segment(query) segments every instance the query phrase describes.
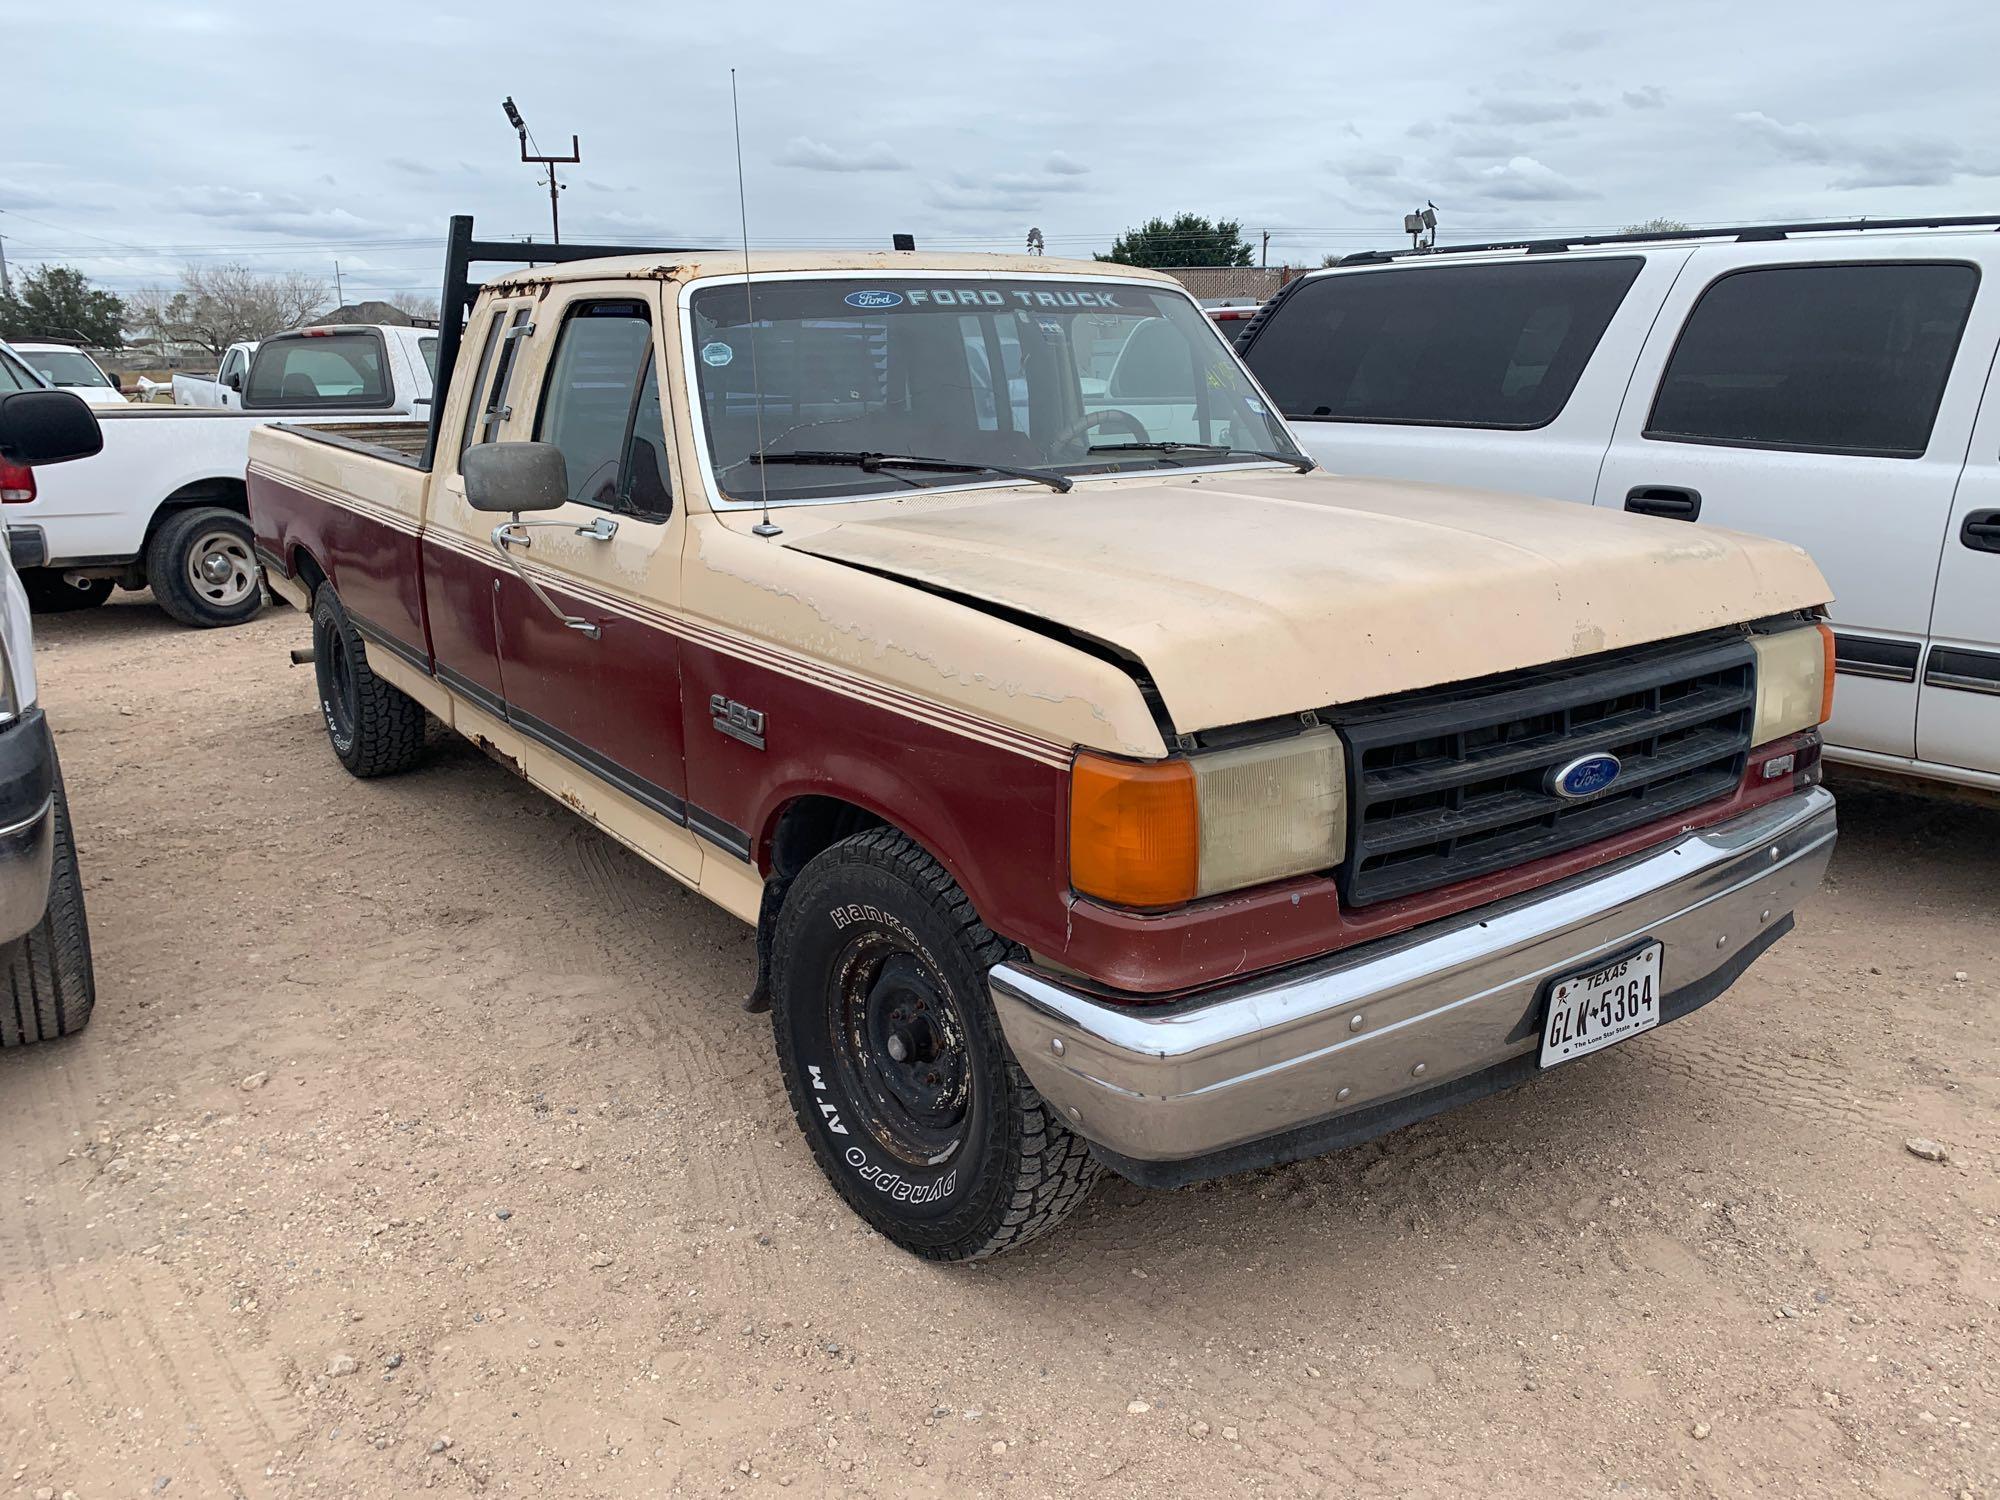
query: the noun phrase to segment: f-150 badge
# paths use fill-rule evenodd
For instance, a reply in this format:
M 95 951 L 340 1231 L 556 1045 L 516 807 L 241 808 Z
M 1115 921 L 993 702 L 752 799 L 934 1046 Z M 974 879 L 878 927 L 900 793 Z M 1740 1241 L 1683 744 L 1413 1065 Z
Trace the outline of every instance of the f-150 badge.
M 717 731 L 760 750 L 765 748 L 765 716 L 763 712 L 731 700 L 720 694 L 715 694 L 710 699 L 712 725 Z

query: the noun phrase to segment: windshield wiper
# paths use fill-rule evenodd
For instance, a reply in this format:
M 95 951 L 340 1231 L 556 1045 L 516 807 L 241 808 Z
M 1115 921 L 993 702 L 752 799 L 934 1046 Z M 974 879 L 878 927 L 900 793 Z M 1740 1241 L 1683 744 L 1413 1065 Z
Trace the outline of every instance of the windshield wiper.
M 1067 493 L 1073 488 L 1073 481 L 1066 476 L 1050 470 L 974 461 L 963 461 L 907 455 L 835 450 L 793 450 L 783 452 L 749 455 L 743 462 L 759 464 L 851 465 L 870 473 L 891 469 L 910 469 L 947 473 L 994 473 L 1045 484 L 1058 492 Z
M 1197 443 L 1167 440 L 1154 442 L 1093 445 L 1088 449 L 1091 453 L 1195 451 L 1229 457 L 1258 458 L 1290 465 L 1302 474 L 1318 468 L 1317 461 L 1301 452 L 1288 453 L 1277 451 L 1236 448 L 1219 444 Z

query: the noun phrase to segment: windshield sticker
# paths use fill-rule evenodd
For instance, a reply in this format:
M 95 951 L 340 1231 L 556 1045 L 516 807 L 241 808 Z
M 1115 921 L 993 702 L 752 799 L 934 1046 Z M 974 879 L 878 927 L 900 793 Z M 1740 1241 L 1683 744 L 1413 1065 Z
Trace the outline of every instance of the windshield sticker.
M 865 290 L 848 293 L 843 299 L 847 305 L 862 309 L 885 309 L 901 305 L 905 300 L 902 294 L 885 290 Z
M 912 306 L 969 306 L 1089 309 L 1125 310 L 1125 305 L 1118 300 L 1118 293 L 1108 290 L 1056 290 L 968 288 L 915 289 L 908 295 Z
M 719 368 L 730 364 L 734 357 L 733 347 L 726 342 L 715 341 L 705 344 L 701 351 L 701 358 L 706 365 Z

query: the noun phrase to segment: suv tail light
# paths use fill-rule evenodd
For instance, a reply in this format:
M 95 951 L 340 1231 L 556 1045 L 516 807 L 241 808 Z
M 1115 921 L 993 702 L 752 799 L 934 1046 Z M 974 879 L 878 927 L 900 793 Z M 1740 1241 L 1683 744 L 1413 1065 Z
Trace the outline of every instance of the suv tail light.
M 30 467 L 0 460 L 0 503 L 23 503 L 35 501 L 37 493 L 33 473 Z

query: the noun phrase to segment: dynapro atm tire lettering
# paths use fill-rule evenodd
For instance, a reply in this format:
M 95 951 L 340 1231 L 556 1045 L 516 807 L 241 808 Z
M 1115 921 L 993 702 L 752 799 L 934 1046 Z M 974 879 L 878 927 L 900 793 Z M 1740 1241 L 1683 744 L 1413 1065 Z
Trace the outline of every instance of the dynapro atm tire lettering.
M 937 1181 L 926 1184 L 913 1182 L 897 1172 L 876 1166 L 859 1145 L 850 1144 L 844 1151 L 843 1159 L 864 1182 L 898 1202 L 920 1205 L 940 1201 L 952 1195 L 956 1186 L 956 1167 Z M 846 1136 L 849 1132 L 841 1121 L 837 1107 L 825 1100 L 815 1099 L 816 1103 L 831 1133 Z M 820 1065 L 808 1064 L 807 1069 L 813 1089 L 824 1093 L 826 1086 Z

